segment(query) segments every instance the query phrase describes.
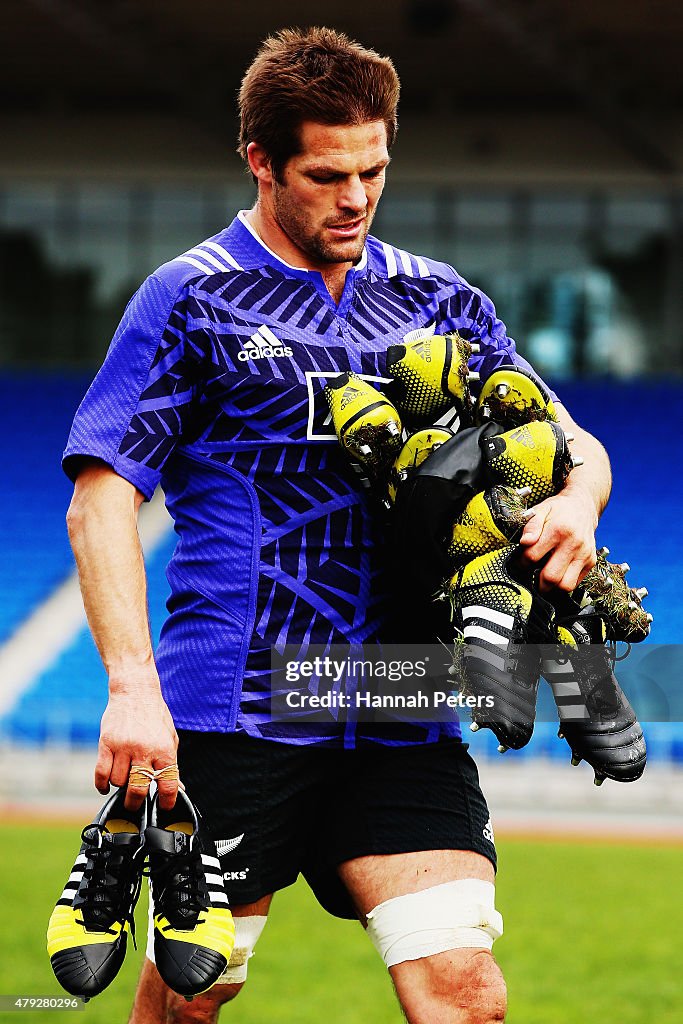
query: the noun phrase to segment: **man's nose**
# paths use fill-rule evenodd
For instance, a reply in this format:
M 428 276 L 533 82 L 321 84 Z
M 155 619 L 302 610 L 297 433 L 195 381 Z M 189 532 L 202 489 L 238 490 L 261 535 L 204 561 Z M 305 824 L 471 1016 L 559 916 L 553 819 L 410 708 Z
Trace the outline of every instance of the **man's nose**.
M 359 176 L 354 176 L 346 180 L 338 196 L 338 207 L 349 209 L 360 212 L 364 211 L 367 205 L 367 196 L 362 182 Z

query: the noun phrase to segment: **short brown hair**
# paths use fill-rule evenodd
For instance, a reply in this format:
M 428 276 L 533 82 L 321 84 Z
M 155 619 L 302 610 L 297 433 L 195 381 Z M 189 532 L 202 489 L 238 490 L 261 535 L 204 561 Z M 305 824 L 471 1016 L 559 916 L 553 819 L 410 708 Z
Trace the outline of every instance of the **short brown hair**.
M 304 121 L 333 125 L 356 125 L 382 120 L 386 126 L 388 148 L 394 143 L 398 127 L 397 110 L 400 87 L 398 76 L 391 60 L 351 40 L 344 34 L 325 27 L 314 27 L 306 30 L 284 29 L 265 40 L 244 76 L 239 93 L 239 106 L 241 122 L 238 151 L 246 162 L 248 144 L 256 141 L 268 154 L 274 175 L 279 178 L 288 159 L 300 152 L 299 128 Z

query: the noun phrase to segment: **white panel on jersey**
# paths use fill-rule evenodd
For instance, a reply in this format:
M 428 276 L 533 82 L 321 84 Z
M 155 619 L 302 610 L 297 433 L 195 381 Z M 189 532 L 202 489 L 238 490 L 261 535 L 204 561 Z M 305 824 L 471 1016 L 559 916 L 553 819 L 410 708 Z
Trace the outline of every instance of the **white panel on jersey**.
M 222 246 L 212 241 L 201 243 L 205 248 L 209 248 L 224 258 L 231 267 L 238 270 L 242 270 L 243 269 L 237 262 L 233 256 Z
M 382 245 L 386 261 L 388 278 L 389 277 L 397 276 L 398 271 L 394 249 L 386 243 L 382 243 Z
M 413 271 L 411 262 L 410 257 L 406 252 L 401 250 L 397 250 L 404 272 L 408 275 L 413 276 Z
M 203 273 L 210 274 L 214 273 L 214 269 L 194 258 L 189 256 L 179 256 L 174 262 L 183 262 L 193 266 L 197 269 L 201 270 Z
M 223 271 L 233 269 L 210 254 L 204 251 L 201 248 L 197 247 L 187 251 L 183 256 L 198 256 L 217 269 Z

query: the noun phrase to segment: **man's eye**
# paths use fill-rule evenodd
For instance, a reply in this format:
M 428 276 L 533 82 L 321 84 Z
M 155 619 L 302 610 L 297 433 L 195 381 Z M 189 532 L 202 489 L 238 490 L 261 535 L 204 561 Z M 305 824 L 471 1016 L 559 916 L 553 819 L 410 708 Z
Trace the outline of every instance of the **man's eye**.
M 310 175 L 311 180 L 316 183 L 323 184 L 332 183 L 335 179 L 334 175 L 329 176 L 315 175 Z
M 383 169 L 377 169 L 366 172 L 361 176 L 364 178 L 370 180 L 379 178 L 383 174 Z

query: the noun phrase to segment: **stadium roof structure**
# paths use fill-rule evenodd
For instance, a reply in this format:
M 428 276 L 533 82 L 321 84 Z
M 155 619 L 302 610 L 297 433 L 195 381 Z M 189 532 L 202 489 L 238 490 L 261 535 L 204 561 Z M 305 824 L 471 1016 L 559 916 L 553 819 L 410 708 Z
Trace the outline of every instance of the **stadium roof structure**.
M 5 43 L 0 74 L 0 115 L 5 116 L 97 115 L 100 119 L 125 113 L 141 117 L 163 114 L 190 120 L 214 135 L 223 128 L 225 140 L 234 135 L 234 97 L 245 66 L 263 37 L 283 26 L 328 22 L 394 58 L 403 82 L 402 116 L 454 116 L 464 109 L 503 115 L 507 112 L 581 112 L 644 170 L 664 175 L 677 174 L 679 157 L 668 136 L 655 128 L 657 117 L 682 113 L 683 97 L 680 57 L 683 46 L 683 6 L 675 0 L 600 0 L 397 0 L 389 5 L 368 5 L 367 0 L 346 0 L 342 10 L 326 10 L 311 0 L 290 0 L 285 8 L 274 0 L 255 3 L 215 0 L 106 0 L 5 0 L 0 10 L 0 27 Z

